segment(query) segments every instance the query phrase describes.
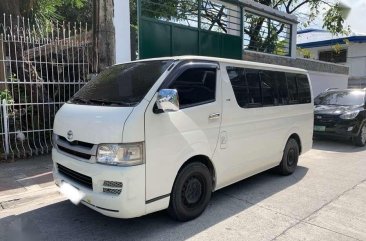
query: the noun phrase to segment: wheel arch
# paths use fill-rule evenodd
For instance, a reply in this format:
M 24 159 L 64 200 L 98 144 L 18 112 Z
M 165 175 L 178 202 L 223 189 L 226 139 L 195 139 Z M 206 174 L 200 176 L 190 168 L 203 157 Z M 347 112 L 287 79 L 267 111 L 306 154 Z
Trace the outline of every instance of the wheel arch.
M 291 134 L 287 140 L 288 141 L 290 139 L 294 139 L 297 143 L 299 147 L 299 154 L 303 153 L 302 152 L 302 145 L 300 136 L 296 133 L 292 133 L 294 134 Z
M 211 160 L 208 156 L 204 155 L 196 155 L 191 157 L 182 164 L 177 173 L 175 178 L 174 183 L 175 183 L 177 177 L 180 172 L 188 165 L 192 163 L 201 163 L 205 165 L 209 170 L 211 174 L 212 178 L 212 191 L 215 190 L 216 184 L 216 171 L 214 166 Z

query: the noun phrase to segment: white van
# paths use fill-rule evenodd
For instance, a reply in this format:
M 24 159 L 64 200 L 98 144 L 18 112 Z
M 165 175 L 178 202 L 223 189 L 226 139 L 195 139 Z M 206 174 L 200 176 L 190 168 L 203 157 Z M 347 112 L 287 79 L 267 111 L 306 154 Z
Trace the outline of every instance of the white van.
M 313 100 L 307 72 L 301 69 L 242 61 L 205 57 L 186 56 L 145 60 L 112 66 L 100 74 L 81 89 L 58 111 L 54 124 L 54 148 L 52 154 L 54 165 L 54 178 L 57 185 L 67 184 L 82 195 L 81 203 L 107 216 L 122 218 L 132 218 L 165 209 L 176 219 L 182 221 L 190 220 L 202 214 L 210 199 L 212 192 L 268 169 L 275 167 L 283 176 L 294 173 L 300 155 L 311 149 L 313 130 Z

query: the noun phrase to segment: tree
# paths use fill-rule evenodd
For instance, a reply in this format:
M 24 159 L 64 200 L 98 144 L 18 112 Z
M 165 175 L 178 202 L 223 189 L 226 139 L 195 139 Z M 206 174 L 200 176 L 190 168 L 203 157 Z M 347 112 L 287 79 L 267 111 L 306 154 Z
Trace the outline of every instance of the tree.
M 19 16 L 30 19 L 31 24 L 43 26 L 52 22 L 57 21 L 75 22 L 84 21 L 91 22 L 91 0 L 1 0 L 0 9 L 0 14 L 4 13 L 7 15 L 12 15 L 13 19 L 14 17 Z M 3 18 L 0 18 L 0 24 L 3 20 Z

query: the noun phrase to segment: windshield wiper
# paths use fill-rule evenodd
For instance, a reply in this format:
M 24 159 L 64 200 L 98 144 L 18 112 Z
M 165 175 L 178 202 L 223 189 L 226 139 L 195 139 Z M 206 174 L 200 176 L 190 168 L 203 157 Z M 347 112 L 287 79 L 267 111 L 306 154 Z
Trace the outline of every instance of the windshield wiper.
M 69 101 L 74 102 L 85 104 L 89 104 L 91 102 L 88 100 L 84 99 L 80 97 L 75 97 L 73 98 Z
M 132 106 L 136 104 L 137 103 L 129 103 L 122 101 L 113 101 L 105 99 L 91 99 L 88 101 L 95 103 L 105 105 L 117 105 L 128 106 Z

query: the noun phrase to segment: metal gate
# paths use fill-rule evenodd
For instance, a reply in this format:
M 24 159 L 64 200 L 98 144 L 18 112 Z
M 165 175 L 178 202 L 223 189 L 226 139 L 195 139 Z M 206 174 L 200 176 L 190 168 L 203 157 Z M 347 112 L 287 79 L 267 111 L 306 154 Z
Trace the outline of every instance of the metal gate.
M 231 4 L 213 0 L 170 0 L 166 1 L 158 0 L 138 0 L 139 40 L 139 55 L 140 59 L 166 56 L 187 55 L 199 55 L 221 57 L 236 59 L 242 59 L 243 37 L 243 9 L 238 5 Z
M 52 145 L 52 128 L 55 115 L 58 109 L 77 91 L 86 83 L 90 72 L 89 56 L 91 55 L 90 44 L 91 34 L 87 31 L 87 26 L 80 23 L 76 24 L 56 23 L 51 26 L 41 27 L 32 26 L 28 20 L 19 17 L 15 18 L 6 15 L 0 23 L 0 94 L 1 100 L 0 123 L 0 149 L 1 159 L 10 159 L 16 157 L 26 157 L 50 152 Z

